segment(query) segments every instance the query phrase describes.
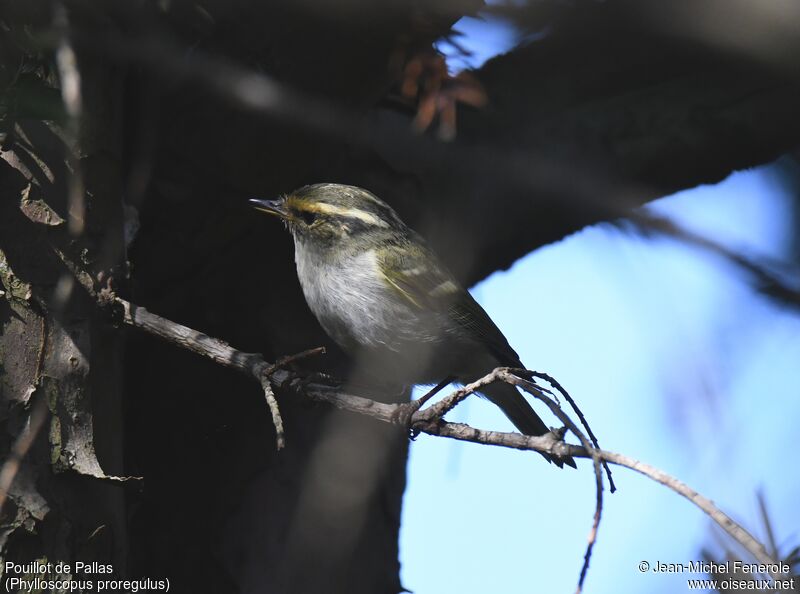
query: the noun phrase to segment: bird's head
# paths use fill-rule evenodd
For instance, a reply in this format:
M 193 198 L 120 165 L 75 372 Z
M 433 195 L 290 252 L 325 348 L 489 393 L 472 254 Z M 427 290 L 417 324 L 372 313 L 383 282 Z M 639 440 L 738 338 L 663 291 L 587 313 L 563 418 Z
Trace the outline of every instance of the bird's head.
M 317 247 L 369 244 L 371 238 L 380 237 L 405 229 L 405 225 L 390 206 L 368 191 L 358 187 L 329 183 L 322 183 L 303 187 L 275 200 L 250 199 L 250 204 L 258 210 L 281 218 L 298 243 L 305 245 L 311 244 Z

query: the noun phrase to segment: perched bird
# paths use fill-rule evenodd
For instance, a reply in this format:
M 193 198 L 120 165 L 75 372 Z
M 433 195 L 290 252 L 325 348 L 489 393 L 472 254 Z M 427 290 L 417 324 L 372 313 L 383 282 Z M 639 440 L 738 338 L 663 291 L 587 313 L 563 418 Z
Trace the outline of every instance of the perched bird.
M 277 200 L 250 200 L 258 210 L 280 217 L 293 236 L 298 277 L 308 305 L 328 335 L 375 377 L 398 385 L 433 384 L 451 377 L 462 383 L 472 382 L 499 366 L 524 367 L 504 336 L 487 314 L 446 268 L 421 237 L 404 223 L 390 206 L 368 191 L 354 186 L 323 183 L 303 187 Z M 527 435 L 541 435 L 550 431 L 524 397 L 511 385 L 496 382 L 483 388 L 482 394 L 501 409 L 519 431 Z M 576 466 L 572 458 L 545 457 L 559 465 Z

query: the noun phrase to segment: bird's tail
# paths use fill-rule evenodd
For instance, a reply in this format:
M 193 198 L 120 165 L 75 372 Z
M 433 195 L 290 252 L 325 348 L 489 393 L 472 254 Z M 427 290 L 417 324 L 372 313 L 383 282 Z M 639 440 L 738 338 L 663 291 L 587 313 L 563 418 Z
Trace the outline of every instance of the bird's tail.
M 512 385 L 497 382 L 484 387 L 481 391 L 491 402 L 498 406 L 521 433 L 532 436 L 545 435 L 550 430 L 524 397 Z M 575 460 L 570 456 L 564 457 L 541 454 L 550 462 L 554 462 L 561 469 L 564 464 L 576 468 Z

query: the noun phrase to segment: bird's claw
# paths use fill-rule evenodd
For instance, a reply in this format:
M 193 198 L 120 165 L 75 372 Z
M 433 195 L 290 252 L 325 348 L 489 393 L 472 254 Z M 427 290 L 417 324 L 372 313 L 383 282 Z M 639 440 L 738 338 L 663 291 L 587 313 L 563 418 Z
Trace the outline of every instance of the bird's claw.
M 409 439 L 414 440 L 419 434 L 419 430 L 413 428 L 412 423 L 413 416 L 419 409 L 421 403 L 417 400 L 414 401 L 398 404 L 391 415 L 391 422 L 396 425 L 401 427 L 409 433 Z

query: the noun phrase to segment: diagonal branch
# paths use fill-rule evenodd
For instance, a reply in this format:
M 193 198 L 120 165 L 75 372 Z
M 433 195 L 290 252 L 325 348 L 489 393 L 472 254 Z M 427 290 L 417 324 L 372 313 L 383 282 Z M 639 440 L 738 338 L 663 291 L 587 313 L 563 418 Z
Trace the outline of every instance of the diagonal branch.
M 324 352 L 324 349 L 313 349 L 292 357 L 287 357 L 274 364 L 267 363 L 261 355 L 236 350 L 223 341 L 166 319 L 116 296 L 111 303 L 122 307 L 122 320 L 125 324 L 139 328 L 179 346 L 210 359 L 218 364 L 235 369 L 252 376 L 262 387 L 268 407 L 271 413 L 276 432 L 276 446 L 280 451 L 285 445 L 283 424 L 278 405 L 270 383 L 287 372 L 281 372 L 281 367 L 301 357 Z
M 437 412 L 443 409 L 439 403 L 414 413 L 410 418 L 411 427 L 423 433 L 470 442 L 538 452 L 552 455 L 592 459 L 597 473 L 599 460 L 631 469 L 663 485 L 689 500 L 729 534 L 761 563 L 776 567 L 776 562 L 767 551 L 764 545 L 720 509 L 709 499 L 660 469 L 621 454 L 598 449 L 585 445 L 579 446 L 566 443 L 553 432 L 540 436 L 526 436 L 518 433 L 487 431 L 462 424 L 443 421 Z M 281 368 L 281 363 L 270 365 L 261 355 L 239 351 L 220 340 L 163 318 L 118 297 L 114 297 L 110 302 L 123 310 L 122 321 L 126 324 L 138 328 L 225 366 L 254 377 L 260 384 L 265 375 L 272 386 L 289 389 L 316 401 L 325 402 L 340 409 L 368 416 L 386 423 L 394 423 L 400 404 L 387 404 L 344 392 L 338 387 L 307 381 L 296 374 Z M 449 395 L 442 402 L 450 402 L 467 397 L 470 388 L 474 390 L 493 381 L 526 382 L 505 368 L 498 368 L 476 382 Z M 545 399 L 555 414 L 564 422 L 566 416 L 554 401 Z M 577 434 L 577 427 L 569 420 L 568 427 Z M 280 416 L 274 402 L 273 419 Z M 276 423 L 276 430 L 282 438 L 282 431 Z M 538 394 L 532 393 L 538 398 L 547 398 L 542 394 Z M 597 511 L 593 531 L 599 519 Z M 777 576 L 778 569 L 770 572 Z

